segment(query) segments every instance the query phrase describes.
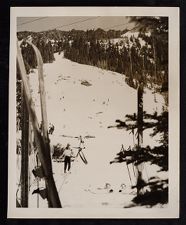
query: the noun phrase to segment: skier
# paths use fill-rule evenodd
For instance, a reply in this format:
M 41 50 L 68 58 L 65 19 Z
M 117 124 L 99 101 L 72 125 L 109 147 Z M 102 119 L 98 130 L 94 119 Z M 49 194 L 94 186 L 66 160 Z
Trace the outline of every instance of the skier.
M 68 166 L 68 171 L 70 171 L 71 165 L 71 159 L 73 155 L 73 152 L 71 148 L 70 149 L 70 144 L 68 143 L 61 157 L 62 159 L 64 156 L 64 173 L 66 173 L 66 170 Z

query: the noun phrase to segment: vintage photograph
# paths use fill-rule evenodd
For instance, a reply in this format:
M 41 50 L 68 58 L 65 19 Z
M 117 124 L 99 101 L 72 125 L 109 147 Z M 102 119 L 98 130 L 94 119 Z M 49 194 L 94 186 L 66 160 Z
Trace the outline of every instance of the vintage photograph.
M 86 10 L 81 10 L 85 13 L 53 15 L 35 15 L 34 8 L 27 16 L 22 13 L 24 9 L 18 8 L 12 16 L 15 20 L 11 32 L 15 68 L 13 78 L 15 92 L 14 97 L 15 127 L 14 136 L 10 139 L 16 144 L 13 149 L 10 144 L 9 154 L 12 154 L 9 166 L 14 183 L 9 187 L 13 192 L 9 198 L 9 209 L 12 207 L 19 211 L 19 217 L 24 217 L 23 208 L 43 212 L 42 217 L 47 217 L 47 210 L 54 208 L 59 212 L 68 211 L 66 218 L 78 217 L 78 210 L 81 210 L 80 217 L 98 217 L 119 217 L 123 218 L 141 216 L 139 212 L 156 212 L 153 217 L 166 216 L 173 201 L 176 208 L 175 215 L 178 210 L 178 178 L 172 177 L 174 173 L 178 175 L 178 163 L 179 149 L 177 125 L 171 124 L 172 118 L 177 123 L 178 109 L 173 106 L 177 99 L 171 99 L 173 92 L 177 97 L 179 74 L 170 74 L 171 68 L 170 62 L 174 62 L 177 69 L 178 58 L 170 59 L 170 35 L 173 34 L 170 15 L 158 15 L 158 10 L 147 15 L 142 13 L 121 13 L 113 9 L 113 15 L 105 8 L 103 15 L 98 13 L 89 16 L 85 14 Z M 174 193 L 175 199 L 170 201 L 172 194 L 171 184 L 174 179 L 177 188 Z M 175 145 L 171 147 L 171 137 L 175 137 Z M 63 218 L 63 214 L 58 213 L 58 217 Z M 91 215 L 84 213 L 91 211 Z M 177 132 L 170 136 L 172 131 Z M 171 109 L 174 113 L 170 114 Z

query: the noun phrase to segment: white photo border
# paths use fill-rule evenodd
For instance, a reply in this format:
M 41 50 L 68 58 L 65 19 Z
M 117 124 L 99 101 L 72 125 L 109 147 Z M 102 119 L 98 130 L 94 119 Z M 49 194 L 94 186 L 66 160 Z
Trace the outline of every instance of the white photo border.
M 10 30 L 10 56 L 9 91 L 9 132 L 8 167 L 8 210 L 7 217 L 10 218 L 117 218 L 119 219 L 126 218 L 134 219 L 139 218 L 179 218 L 179 209 L 180 201 L 179 197 L 180 165 L 180 140 L 180 104 L 179 106 L 180 98 L 180 38 L 179 7 L 11 7 Z M 16 208 L 16 182 L 15 178 L 16 164 L 16 100 L 16 44 L 17 39 L 16 36 L 17 29 L 16 25 L 17 17 L 40 17 L 44 16 L 94 16 L 164 16 L 169 18 L 169 202 L 167 208 L 146 208 L 114 209 L 87 209 L 73 208 L 69 209 L 45 208 Z

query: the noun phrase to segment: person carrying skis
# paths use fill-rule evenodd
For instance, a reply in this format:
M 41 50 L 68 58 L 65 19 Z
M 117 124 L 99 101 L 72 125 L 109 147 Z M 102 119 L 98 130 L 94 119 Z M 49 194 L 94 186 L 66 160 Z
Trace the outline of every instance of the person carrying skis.
M 71 148 L 70 149 L 70 144 L 68 143 L 61 157 L 62 159 L 64 156 L 64 173 L 66 173 L 66 170 L 70 171 L 71 165 L 71 159 L 73 155 L 73 152 Z

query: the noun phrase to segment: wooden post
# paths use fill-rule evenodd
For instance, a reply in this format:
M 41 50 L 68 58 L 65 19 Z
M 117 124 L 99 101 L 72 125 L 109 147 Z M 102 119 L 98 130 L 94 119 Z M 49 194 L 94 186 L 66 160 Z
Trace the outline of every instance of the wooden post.
M 37 61 L 38 69 L 38 77 L 39 85 L 40 99 L 41 107 L 42 125 L 42 133 L 44 141 L 45 147 L 45 151 L 47 151 L 48 161 L 47 163 L 51 165 L 48 166 L 52 169 L 51 158 L 49 141 L 48 132 L 48 123 L 46 107 L 46 96 L 44 84 L 43 67 L 43 61 L 40 52 L 36 46 L 30 42 L 28 42 L 33 48 L 35 52 Z M 50 188 L 46 181 L 46 186 L 48 194 L 50 192 Z M 49 198 L 48 201 L 49 207 L 53 206 Z
M 34 136 L 35 136 L 38 147 L 38 150 L 39 156 L 44 173 L 44 176 L 48 193 L 47 198 L 49 203 L 49 207 L 60 208 L 61 208 L 61 205 L 56 186 L 54 180 L 52 170 L 50 152 L 50 148 L 49 144 L 46 144 L 46 143 L 40 132 L 39 127 L 38 120 L 35 111 L 28 83 L 26 75 L 26 72 L 21 52 L 18 42 L 17 43 L 17 58 L 20 71 L 20 73 L 23 83 L 24 87 L 24 91 L 26 102 L 27 107 L 31 119 L 34 132 Z
M 37 60 L 38 70 L 39 89 L 40 95 L 41 108 L 42 122 L 42 126 L 43 136 L 46 142 L 49 142 L 48 133 L 48 121 L 47 117 L 46 102 L 46 96 L 44 84 L 43 67 L 43 61 L 40 52 L 36 46 L 30 42 L 28 42 L 33 48 L 35 52 Z
M 28 176 L 28 163 L 29 159 L 28 155 L 29 147 L 29 116 L 26 105 L 26 101 L 24 95 L 22 95 L 22 137 L 21 158 L 21 206 L 24 207 L 28 207 L 28 181 L 29 183 Z

